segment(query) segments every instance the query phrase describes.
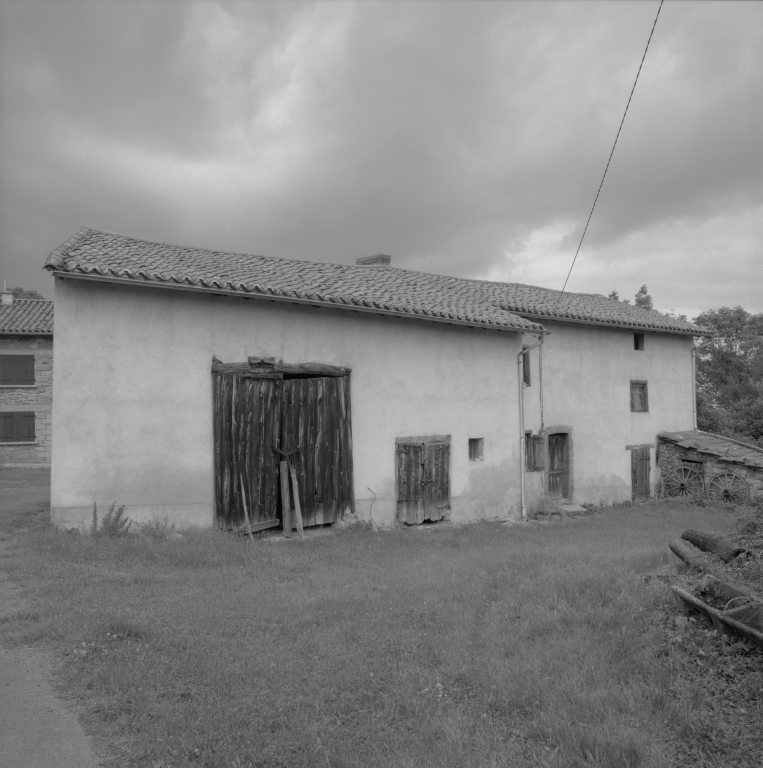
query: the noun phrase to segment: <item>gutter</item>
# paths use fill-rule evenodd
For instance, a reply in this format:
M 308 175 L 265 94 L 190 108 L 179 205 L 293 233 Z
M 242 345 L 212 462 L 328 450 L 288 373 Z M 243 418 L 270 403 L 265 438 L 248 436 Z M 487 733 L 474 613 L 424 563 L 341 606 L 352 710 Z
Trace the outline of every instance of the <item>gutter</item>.
M 520 457 L 520 484 L 521 506 L 521 520 L 527 521 L 527 514 L 525 498 L 525 465 L 526 461 L 525 452 L 524 417 L 524 400 L 523 391 L 525 386 L 524 379 L 524 356 L 535 348 L 541 346 L 544 340 L 544 335 L 540 335 L 540 339 L 535 344 L 523 349 L 517 355 L 518 387 L 519 425 Z
M 709 339 L 702 344 L 693 346 L 691 354 L 692 376 L 693 417 L 693 430 L 697 432 L 697 405 L 696 382 L 696 354 L 697 350 L 703 349 L 712 343 L 713 339 Z

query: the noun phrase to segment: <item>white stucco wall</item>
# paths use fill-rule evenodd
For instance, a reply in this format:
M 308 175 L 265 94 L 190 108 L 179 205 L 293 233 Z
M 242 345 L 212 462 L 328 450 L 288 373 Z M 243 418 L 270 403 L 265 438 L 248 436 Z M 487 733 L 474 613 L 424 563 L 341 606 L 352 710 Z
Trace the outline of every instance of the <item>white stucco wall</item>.
M 518 513 L 518 426 L 516 358 L 521 340 L 518 334 L 328 309 L 160 289 L 142 289 L 81 280 L 57 278 L 51 515 L 54 524 L 88 526 L 94 501 L 103 512 L 112 501 L 126 505 L 128 517 L 140 522 L 157 515 L 187 524 L 214 524 L 211 365 L 213 354 L 225 362 L 243 362 L 251 355 L 272 356 L 289 363 L 318 362 L 352 368 L 352 421 L 356 510 L 359 517 L 368 519 L 374 492 L 373 517 L 377 524 L 391 525 L 395 514 L 395 437 L 414 435 L 451 434 L 451 492 L 453 521 L 516 517 Z M 468 461 L 468 438 L 484 437 L 485 459 L 481 462 Z
M 543 422 L 546 428 L 558 425 L 572 426 L 574 499 L 580 502 L 607 503 L 631 498 L 631 454 L 626 445 L 656 444 L 656 434 L 661 431 L 679 431 L 693 428 L 692 372 L 691 363 L 692 336 L 645 332 L 645 350 L 634 351 L 633 331 L 576 323 L 543 322 L 550 334 L 543 343 Z M 531 387 L 525 389 L 525 428 L 537 434 L 541 429 L 539 352 L 535 349 L 531 354 Z M 633 413 L 630 409 L 630 380 L 648 381 L 648 412 Z M 546 472 L 528 472 L 527 477 L 528 496 L 531 501 L 543 491 Z M 653 487 L 658 483 L 655 450 L 651 452 L 651 482 Z M 535 338 L 527 336 L 524 344 L 530 344 Z

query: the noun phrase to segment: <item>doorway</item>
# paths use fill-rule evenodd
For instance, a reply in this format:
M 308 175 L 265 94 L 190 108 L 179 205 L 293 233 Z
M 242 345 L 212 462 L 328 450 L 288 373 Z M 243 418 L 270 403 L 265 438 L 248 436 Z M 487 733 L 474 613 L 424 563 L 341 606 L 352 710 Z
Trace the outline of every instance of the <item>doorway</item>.
M 649 501 L 651 493 L 650 482 L 651 460 L 651 445 L 635 446 L 631 448 L 632 501 L 636 502 Z
M 548 478 L 548 494 L 550 498 L 561 498 L 565 497 L 565 491 L 568 484 L 565 482 L 567 473 L 566 467 L 567 445 L 568 435 L 565 433 L 553 433 L 548 436 L 549 463 Z
M 335 522 L 354 506 L 353 492 L 349 370 L 311 364 L 297 366 L 271 363 L 267 365 L 225 364 L 215 361 L 213 365 L 215 488 L 216 519 L 221 527 L 271 522 L 281 518 L 279 462 L 286 459 L 296 473 L 303 527 Z

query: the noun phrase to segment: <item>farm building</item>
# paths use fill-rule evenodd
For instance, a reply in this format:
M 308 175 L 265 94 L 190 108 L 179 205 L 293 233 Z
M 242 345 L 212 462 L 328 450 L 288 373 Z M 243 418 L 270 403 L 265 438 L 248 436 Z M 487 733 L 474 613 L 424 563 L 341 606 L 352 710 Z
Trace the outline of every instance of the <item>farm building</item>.
M 16 299 L 11 291 L 4 291 L 0 305 L 0 467 L 44 468 L 51 465 L 52 363 L 53 349 L 53 301 Z
M 675 318 L 596 295 L 570 294 L 536 287 L 438 276 L 394 267 L 387 256 L 361 258 L 351 266 L 228 253 L 149 242 L 85 228 L 50 254 L 45 266 L 56 278 L 56 326 L 51 519 L 62 526 L 88 525 L 93 504 L 125 503 L 128 516 L 140 522 L 156 516 L 191 525 L 277 524 L 289 486 L 280 462 L 292 470 L 304 524 L 332 523 L 350 512 L 381 526 L 442 520 L 515 519 L 541 495 L 590 502 L 650 497 L 655 485 L 654 447 L 657 431 L 693 428 L 693 338 L 703 330 Z
M 663 492 L 670 496 L 700 495 L 705 493 L 717 501 L 740 502 L 752 497 L 763 496 L 763 448 L 728 438 L 700 431 L 684 431 L 680 432 L 661 432 L 658 436 L 658 463 L 662 480 Z

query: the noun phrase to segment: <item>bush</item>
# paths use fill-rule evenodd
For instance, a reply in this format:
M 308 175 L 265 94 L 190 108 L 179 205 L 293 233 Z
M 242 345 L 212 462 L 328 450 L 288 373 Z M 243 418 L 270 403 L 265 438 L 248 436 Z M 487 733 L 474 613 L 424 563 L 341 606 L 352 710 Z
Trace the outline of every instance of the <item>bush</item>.
M 116 502 L 113 502 L 108 512 L 103 518 L 99 525 L 98 519 L 97 506 L 95 502 L 93 508 L 91 528 L 91 536 L 95 537 L 102 536 L 110 538 L 119 538 L 128 535 L 132 522 L 129 518 L 124 517 L 124 504 L 116 509 Z

